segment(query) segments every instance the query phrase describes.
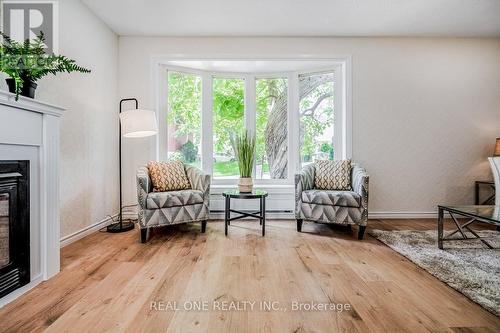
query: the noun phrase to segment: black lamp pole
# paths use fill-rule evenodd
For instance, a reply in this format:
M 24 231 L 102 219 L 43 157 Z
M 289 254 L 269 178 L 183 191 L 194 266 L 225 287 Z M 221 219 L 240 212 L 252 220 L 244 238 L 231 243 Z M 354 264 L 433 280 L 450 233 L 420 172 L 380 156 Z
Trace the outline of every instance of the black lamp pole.
M 118 218 L 119 218 L 118 222 L 113 223 L 107 226 L 107 231 L 112 233 L 116 233 L 128 231 L 134 229 L 134 223 L 131 221 L 123 221 L 122 210 L 122 139 L 121 126 L 121 122 L 119 119 L 119 192 L 119 214 Z M 138 100 L 135 98 L 127 98 L 120 100 L 119 108 L 119 115 L 122 111 L 122 103 L 129 101 L 135 101 L 135 109 L 138 109 Z

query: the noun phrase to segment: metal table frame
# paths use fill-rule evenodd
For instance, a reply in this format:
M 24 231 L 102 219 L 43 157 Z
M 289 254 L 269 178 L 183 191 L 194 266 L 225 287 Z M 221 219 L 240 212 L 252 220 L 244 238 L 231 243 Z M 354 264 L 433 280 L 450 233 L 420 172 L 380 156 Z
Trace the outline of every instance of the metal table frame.
M 493 205 L 495 202 L 495 185 L 494 181 L 475 181 L 475 205 Z M 481 186 L 485 187 L 489 187 L 492 191 L 492 194 L 482 202 L 480 200 L 480 190 Z
M 443 241 L 456 241 L 472 239 L 478 239 L 491 249 L 493 247 L 484 239 L 489 239 L 486 237 L 480 237 L 476 232 L 471 229 L 472 223 L 479 222 L 494 225 L 498 228 L 500 227 L 500 221 L 495 220 L 478 216 L 475 214 L 457 209 L 445 206 L 438 206 L 438 245 L 439 249 L 443 249 Z M 444 221 L 444 215 L 445 211 L 449 213 L 457 229 L 451 232 L 444 236 L 444 229 L 443 225 Z M 456 215 L 464 217 L 469 218 L 469 220 L 462 224 L 458 221 Z M 449 237 L 459 232 L 462 237 L 461 239 L 459 238 L 450 239 Z M 465 234 L 465 230 L 470 232 L 475 238 L 470 238 Z
M 262 236 L 265 236 L 266 207 L 266 203 L 265 203 L 268 193 L 264 191 L 260 193 L 231 193 L 231 191 L 222 192 L 225 199 L 225 235 L 228 236 L 228 227 L 232 221 L 246 217 L 253 217 L 259 219 L 260 224 L 262 227 Z M 248 212 L 231 209 L 231 199 L 259 199 L 260 203 L 258 212 Z M 231 213 L 241 214 L 239 216 L 231 217 Z

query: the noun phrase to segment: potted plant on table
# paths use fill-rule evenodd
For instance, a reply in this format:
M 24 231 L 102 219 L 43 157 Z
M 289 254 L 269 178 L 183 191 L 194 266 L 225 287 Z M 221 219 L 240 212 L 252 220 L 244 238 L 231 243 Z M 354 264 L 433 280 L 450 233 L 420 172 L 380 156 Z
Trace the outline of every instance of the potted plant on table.
M 239 170 L 240 174 L 239 182 L 238 183 L 239 191 L 245 193 L 252 192 L 253 186 L 252 176 L 253 168 L 255 157 L 255 148 L 256 144 L 255 140 L 255 136 L 248 131 L 245 131 L 235 136 L 233 145 L 238 163 Z
M 65 72 L 69 73 L 74 72 L 89 73 L 90 70 L 77 65 L 75 61 L 62 55 L 46 54 L 44 48 L 44 36 L 42 31 L 32 42 L 28 38 L 22 43 L 13 40 L 2 32 L 0 34 L 3 38 L 3 42 L 0 45 L 0 71 L 10 76 L 6 80 L 10 92 L 15 93 L 17 101 L 19 95 L 34 98 L 35 90 L 37 86 L 36 81 L 50 73 L 54 75 L 60 72 Z

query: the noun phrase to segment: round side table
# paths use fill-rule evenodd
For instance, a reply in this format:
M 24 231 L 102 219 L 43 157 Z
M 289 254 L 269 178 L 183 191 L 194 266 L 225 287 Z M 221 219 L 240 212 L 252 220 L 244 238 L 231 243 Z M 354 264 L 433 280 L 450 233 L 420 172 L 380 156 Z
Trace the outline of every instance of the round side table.
M 265 236 L 265 221 L 266 217 L 265 206 L 265 200 L 268 195 L 267 191 L 256 189 L 251 192 L 240 192 L 237 188 L 232 190 L 224 191 L 223 195 L 225 199 L 225 234 L 227 237 L 228 231 L 228 227 L 232 221 L 246 217 L 253 217 L 259 219 L 262 226 L 262 236 Z M 258 212 L 247 212 L 231 209 L 231 199 L 259 199 L 260 203 L 260 208 Z M 231 213 L 241 214 L 232 218 Z

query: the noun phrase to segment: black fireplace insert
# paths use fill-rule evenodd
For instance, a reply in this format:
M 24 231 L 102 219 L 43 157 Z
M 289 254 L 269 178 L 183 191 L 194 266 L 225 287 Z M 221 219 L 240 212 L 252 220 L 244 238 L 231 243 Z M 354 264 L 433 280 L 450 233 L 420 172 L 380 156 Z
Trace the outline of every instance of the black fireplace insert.
M 0 161 L 0 298 L 30 282 L 30 261 L 29 200 L 29 161 Z

